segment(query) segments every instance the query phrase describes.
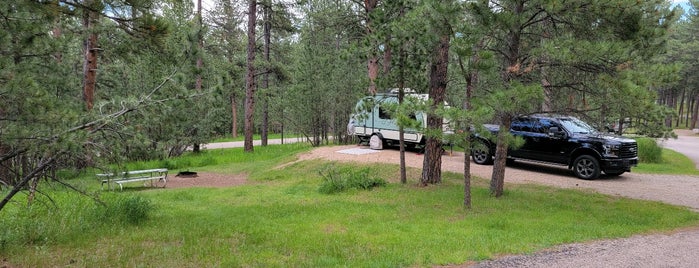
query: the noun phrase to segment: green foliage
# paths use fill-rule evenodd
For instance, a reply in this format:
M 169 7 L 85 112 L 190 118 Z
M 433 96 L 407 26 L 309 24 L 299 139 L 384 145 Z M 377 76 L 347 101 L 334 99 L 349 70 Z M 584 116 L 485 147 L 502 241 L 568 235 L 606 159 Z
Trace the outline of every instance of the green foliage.
M 17 247 L 42 247 L 50 245 L 58 245 L 66 243 L 81 243 L 92 240 L 96 235 L 104 235 L 121 230 L 129 226 L 145 224 L 156 209 L 150 199 L 142 195 L 118 194 L 105 193 L 102 200 L 105 204 L 100 204 L 89 198 L 46 184 L 52 187 L 46 189 L 50 196 L 37 196 L 31 207 L 26 207 L 26 204 L 14 203 L 0 212 L 0 225 L 5 226 L 0 231 L 0 252 Z
M 26 219 L 17 214 L 18 210 L 0 211 L 0 220 L 3 245 L 0 252 L 11 264 L 24 267 L 43 267 L 64 263 L 85 267 L 118 266 L 137 266 L 147 263 L 159 266 L 209 266 L 213 264 L 230 267 L 250 266 L 339 267 L 396 267 L 458 264 L 487 259 L 506 254 L 530 253 L 561 244 L 630 236 L 634 234 L 660 231 L 696 225 L 699 221 L 697 214 L 685 209 L 664 204 L 540 186 L 515 185 L 506 192 L 505 197 L 497 200 L 490 198 L 483 179 L 475 179 L 473 192 L 474 208 L 466 212 L 462 206 L 463 185 L 459 174 L 446 173 L 442 184 L 426 187 L 398 184 L 355 193 L 327 195 L 318 192 L 319 171 L 328 168 L 328 162 L 304 161 L 275 171 L 278 180 L 259 180 L 251 184 L 227 188 L 168 189 L 130 193 L 121 192 L 105 193 L 104 200 L 114 207 L 143 204 L 144 199 L 154 207 L 146 220 L 133 227 L 123 219 L 100 217 L 106 209 L 74 194 L 56 197 L 61 213 L 43 213 L 56 209 L 48 208 Z M 398 171 L 396 166 L 384 164 L 358 167 L 354 164 L 335 164 L 334 170 L 343 171 L 369 169 L 371 174 L 394 176 Z M 254 176 L 268 172 L 269 166 L 263 165 L 249 171 Z M 19 234 L 33 239 L 31 243 L 20 243 L 18 239 Z M 35 229 L 38 233 L 30 235 L 23 228 Z M 7 236 L 6 229 L 13 229 L 14 237 Z M 276 160 L 272 166 L 282 164 Z
M 369 190 L 376 187 L 382 187 L 388 183 L 380 178 L 372 177 L 370 168 L 365 168 L 357 170 L 354 168 L 337 168 L 333 165 L 332 164 L 319 173 L 324 180 L 318 190 L 320 193 L 329 194 L 338 193 L 353 190 Z
M 639 138 L 635 140 L 637 140 L 638 148 L 638 156 L 641 163 L 662 163 L 662 157 L 663 147 L 659 146 L 655 139 L 651 138 Z
M 633 168 L 633 172 L 649 174 L 666 174 L 689 175 L 699 175 L 699 170 L 697 170 L 696 165 L 693 161 L 684 155 L 668 149 L 662 149 L 662 160 L 657 163 L 649 163 L 645 162 L 638 165 L 637 167 Z
M 136 225 L 141 224 L 147 221 L 151 213 L 154 208 L 150 200 L 142 196 L 134 195 L 132 196 L 120 196 L 108 204 L 105 213 L 106 213 L 105 218 L 117 219 L 125 223 Z

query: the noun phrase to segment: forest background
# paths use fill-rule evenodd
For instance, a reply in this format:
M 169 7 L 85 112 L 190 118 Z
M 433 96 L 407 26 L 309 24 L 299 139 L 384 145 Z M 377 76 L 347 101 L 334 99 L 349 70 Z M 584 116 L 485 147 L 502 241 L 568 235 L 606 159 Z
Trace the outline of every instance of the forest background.
M 440 123 L 443 116 L 464 126 L 476 122 L 505 122 L 514 115 L 547 111 L 576 115 L 600 128 L 611 128 L 621 133 L 630 131 L 653 137 L 667 137 L 674 127 L 696 128 L 699 109 L 697 15 L 698 1 L 690 1 L 686 11 L 664 0 L 565 1 L 539 0 L 468 1 L 352 0 L 248 1 L 210 0 L 204 10 L 201 4 L 186 0 L 25 0 L 0 2 L 0 179 L 4 185 L 25 184 L 43 177 L 56 178 L 56 170 L 106 166 L 127 161 L 173 157 L 218 137 L 244 135 L 247 143 L 255 132 L 261 134 L 264 146 L 269 133 L 291 133 L 305 137 L 313 145 L 354 142 L 346 133 L 346 126 L 358 98 L 391 88 L 410 88 L 461 108 L 463 114 L 438 114 L 436 107 L 428 108 Z

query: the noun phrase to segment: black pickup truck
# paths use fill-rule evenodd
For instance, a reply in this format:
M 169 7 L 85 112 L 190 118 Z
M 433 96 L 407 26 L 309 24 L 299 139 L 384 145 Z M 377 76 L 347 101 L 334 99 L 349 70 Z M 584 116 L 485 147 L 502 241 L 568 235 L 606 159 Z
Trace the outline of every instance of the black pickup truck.
M 519 160 L 525 160 L 555 164 L 566 165 L 579 178 L 589 180 L 598 178 L 603 171 L 606 175 L 616 176 L 628 171 L 638 164 L 637 144 L 635 140 L 599 132 L 586 123 L 574 117 L 544 114 L 518 117 L 513 120 L 510 130 L 512 134 L 523 138 L 525 142 L 520 148 L 508 150 L 508 161 Z M 478 164 L 492 164 L 496 146 L 494 142 L 481 136 L 475 135 L 472 153 L 472 160 Z M 499 129 L 499 125 L 485 125 L 495 135 Z

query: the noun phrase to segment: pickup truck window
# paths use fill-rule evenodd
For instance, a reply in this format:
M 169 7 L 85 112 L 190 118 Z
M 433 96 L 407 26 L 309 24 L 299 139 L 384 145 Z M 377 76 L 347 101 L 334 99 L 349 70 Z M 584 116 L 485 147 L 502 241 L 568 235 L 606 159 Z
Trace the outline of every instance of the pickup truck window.
M 569 131 L 573 133 L 582 134 L 594 134 L 598 132 L 594 129 L 594 128 L 582 121 L 574 118 L 561 118 L 560 121 L 563 126 Z
M 553 127 L 557 127 L 559 126 L 552 121 L 553 120 L 543 118 L 539 120 L 538 129 L 537 127 L 538 132 L 543 133 L 548 133 L 550 128 Z
M 530 132 L 534 132 L 534 126 L 533 121 L 527 118 L 522 118 L 516 120 L 512 122 L 511 126 L 511 130 L 514 131 Z

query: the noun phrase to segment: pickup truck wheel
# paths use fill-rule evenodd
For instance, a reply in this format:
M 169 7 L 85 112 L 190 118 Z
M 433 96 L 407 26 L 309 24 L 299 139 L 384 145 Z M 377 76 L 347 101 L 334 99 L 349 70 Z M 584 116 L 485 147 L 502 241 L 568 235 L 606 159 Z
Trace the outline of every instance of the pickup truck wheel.
M 488 165 L 493 163 L 493 160 L 492 155 L 489 148 L 488 147 L 484 142 L 480 141 L 477 141 L 473 143 L 471 154 L 471 155 L 474 162 L 481 165 Z
M 587 155 L 582 155 L 577 158 L 574 162 L 572 167 L 574 172 L 576 176 L 582 179 L 588 180 L 592 180 L 598 178 L 600 174 L 600 166 L 598 161 L 594 157 Z

